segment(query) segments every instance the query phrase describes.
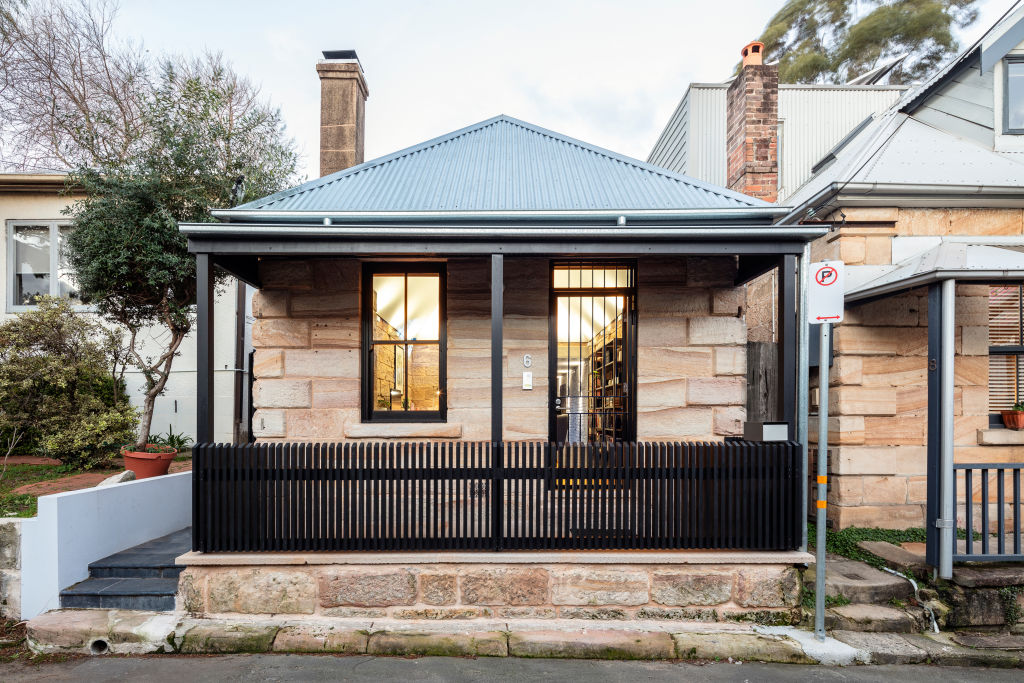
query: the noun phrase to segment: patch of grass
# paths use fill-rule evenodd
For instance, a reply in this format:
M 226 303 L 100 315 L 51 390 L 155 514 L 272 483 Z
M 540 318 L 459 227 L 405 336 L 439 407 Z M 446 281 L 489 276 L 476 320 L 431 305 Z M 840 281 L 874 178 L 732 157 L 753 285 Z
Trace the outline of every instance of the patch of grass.
M 1018 585 L 1005 587 L 999 590 L 999 597 L 1003 607 L 1005 623 L 1007 627 L 1013 626 L 1024 617 L 1024 613 L 1017 601 L 1017 596 L 1024 591 L 1024 587 Z
M 806 586 L 802 587 L 801 602 L 802 606 L 808 610 L 813 611 L 815 608 L 816 592 L 811 590 Z M 843 595 L 831 596 L 826 594 L 825 599 L 825 604 L 826 608 L 848 605 L 852 602 Z
M 876 568 L 885 566 L 884 561 L 879 557 L 860 548 L 857 544 L 863 541 L 884 541 L 898 546 L 906 542 L 926 542 L 926 530 L 922 528 L 914 528 L 903 530 L 896 530 L 869 528 L 850 527 L 839 531 L 826 530 L 826 551 L 837 555 L 864 562 Z M 810 549 L 814 549 L 816 534 L 816 524 L 808 523 L 808 543 Z
M 65 465 L 42 464 L 9 464 L 0 482 L 0 516 L 33 517 L 37 512 L 37 499 L 35 495 L 29 494 L 15 494 L 15 490 L 26 485 L 62 478 L 80 472 L 80 470 L 68 469 Z M 109 473 L 114 473 L 121 470 L 110 468 Z M 107 473 L 106 469 L 92 470 Z
M 10 495 L 0 495 L 0 517 L 32 517 L 36 515 L 37 511 L 37 497 L 30 494 L 14 494 Z

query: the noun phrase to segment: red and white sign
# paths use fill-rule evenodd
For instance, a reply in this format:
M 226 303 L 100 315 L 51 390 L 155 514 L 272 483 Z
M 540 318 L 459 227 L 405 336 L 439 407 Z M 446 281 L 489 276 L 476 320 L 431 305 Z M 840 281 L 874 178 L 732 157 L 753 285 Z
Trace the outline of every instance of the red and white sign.
M 840 261 L 825 261 L 811 264 L 810 269 L 811 279 L 808 292 L 808 316 L 810 324 L 835 323 L 843 321 L 844 305 L 844 263 Z

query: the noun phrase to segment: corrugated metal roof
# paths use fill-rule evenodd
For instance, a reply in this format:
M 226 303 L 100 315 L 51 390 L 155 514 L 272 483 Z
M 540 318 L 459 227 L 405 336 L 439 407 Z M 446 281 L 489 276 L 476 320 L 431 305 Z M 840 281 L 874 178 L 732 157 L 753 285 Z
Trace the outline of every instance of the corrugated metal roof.
M 869 184 L 901 186 L 948 186 L 952 188 L 958 186 L 979 188 L 1024 187 L 1024 154 L 996 152 L 932 127 L 898 111 L 891 111 L 872 122 L 855 140 L 837 153 L 837 161 L 815 175 L 788 199 L 795 212 L 800 212 L 803 204 L 812 200 L 829 187 L 837 187 L 837 192 L 849 184 Z
M 1018 279 L 1024 275 L 1024 257 L 1019 248 L 984 243 L 984 238 L 979 238 L 979 243 L 956 242 L 943 240 L 939 245 L 910 257 L 885 269 L 883 274 L 851 288 L 844 294 L 847 301 L 855 301 L 904 291 L 943 279 L 982 279 L 987 280 Z
M 503 115 L 241 206 L 224 213 L 264 211 L 343 212 L 402 211 L 535 211 L 721 209 L 772 207 L 768 203 L 639 161 Z
M 788 196 L 812 175 L 811 168 L 853 128 L 871 114 L 888 109 L 906 90 L 906 86 L 852 85 L 810 85 L 780 84 L 779 89 L 779 200 L 788 203 Z M 694 84 L 690 85 L 648 157 L 650 162 L 713 184 L 726 184 L 727 178 L 726 132 L 728 84 Z
M 779 149 L 780 176 L 779 181 L 779 198 L 787 198 L 812 175 L 812 167 L 852 130 L 868 116 L 888 109 L 906 90 L 900 86 L 802 86 L 780 85 L 778 108 L 780 124 Z

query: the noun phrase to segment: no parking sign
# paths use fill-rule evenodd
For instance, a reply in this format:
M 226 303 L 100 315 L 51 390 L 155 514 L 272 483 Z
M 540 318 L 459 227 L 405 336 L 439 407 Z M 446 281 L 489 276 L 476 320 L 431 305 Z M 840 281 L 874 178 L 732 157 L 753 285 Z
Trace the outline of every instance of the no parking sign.
M 808 294 L 808 316 L 810 324 L 835 323 L 843 321 L 844 301 L 844 263 L 840 261 L 824 261 L 811 264 L 810 268 L 811 278 Z

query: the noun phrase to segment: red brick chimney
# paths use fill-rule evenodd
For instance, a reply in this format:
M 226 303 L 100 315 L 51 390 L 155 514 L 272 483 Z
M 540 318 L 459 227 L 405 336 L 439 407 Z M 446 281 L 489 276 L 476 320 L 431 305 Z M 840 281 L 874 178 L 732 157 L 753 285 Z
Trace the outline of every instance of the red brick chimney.
M 752 42 L 742 49 L 743 64 L 739 73 L 727 91 L 727 183 L 729 188 L 769 202 L 776 202 L 778 191 L 778 155 L 777 146 L 778 124 L 778 65 L 763 65 L 764 43 Z
M 324 59 L 318 61 L 316 68 L 321 81 L 320 169 L 321 177 L 364 162 L 365 110 L 365 101 L 368 96 L 368 88 L 355 50 L 323 51 Z

